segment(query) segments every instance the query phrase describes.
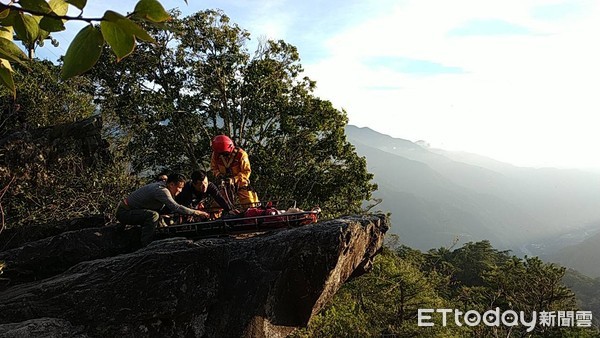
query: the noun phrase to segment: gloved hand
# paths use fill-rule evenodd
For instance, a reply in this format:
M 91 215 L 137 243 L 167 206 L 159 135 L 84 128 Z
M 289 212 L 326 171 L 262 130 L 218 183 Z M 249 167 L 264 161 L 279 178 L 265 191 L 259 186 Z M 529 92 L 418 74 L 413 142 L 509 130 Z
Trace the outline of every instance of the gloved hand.
M 196 216 L 200 216 L 200 217 L 208 219 L 211 216 L 208 213 L 200 210 L 195 210 L 195 211 L 194 215 Z
M 173 224 L 174 222 L 170 216 L 171 215 L 161 215 L 161 218 L 160 216 L 158 227 L 166 227 Z
M 226 186 L 230 186 L 235 184 L 235 182 L 234 178 L 221 176 L 220 178 L 221 184 Z

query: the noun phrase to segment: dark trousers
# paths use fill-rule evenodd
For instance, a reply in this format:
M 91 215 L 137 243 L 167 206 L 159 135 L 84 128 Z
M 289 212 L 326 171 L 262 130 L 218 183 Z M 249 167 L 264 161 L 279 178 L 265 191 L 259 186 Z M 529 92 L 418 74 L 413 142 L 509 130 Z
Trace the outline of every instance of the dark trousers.
M 130 225 L 142 225 L 141 238 L 142 247 L 148 245 L 153 239 L 154 232 L 158 225 L 160 217 L 158 212 L 146 209 L 131 209 L 121 203 L 117 209 L 116 214 L 116 218 L 120 223 Z

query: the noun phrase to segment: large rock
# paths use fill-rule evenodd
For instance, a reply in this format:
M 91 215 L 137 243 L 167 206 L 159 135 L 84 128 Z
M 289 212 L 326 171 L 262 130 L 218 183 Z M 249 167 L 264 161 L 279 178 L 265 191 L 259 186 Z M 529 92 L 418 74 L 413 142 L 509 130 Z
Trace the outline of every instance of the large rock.
M 0 333 L 30 325 L 51 325 L 58 332 L 54 336 L 133 337 L 222 337 L 226 336 L 283 337 L 298 327 L 302 327 L 328 302 L 344 281 L 367 270 L 382 244 L 384 234 L 388 227 L 384 216 L 351 217 L 267 234 L 242 240 L 227 238 L 204 239 L 195 242 L 181 237 L 157 241 L 138 251 L 87 261 L 92 255 L 63 272 L 42 280 L 13 285 L 0 292 Z M 96 256 L 106 256 L 107 249 L 97 250 Z M 113 233 L 108 231 L 107 238 L 114 238 Z
M 91 260 L 108 257 L 130 252 L 140 247 L 139 238 L 141 232 L 139 228 L 133 228 L 126 231 L 121 231 L 115 227 L 102 227 L 85 229 L 77 231 L 68 231 L 58 235 L 27 243 L 20 247 L 0 252 L 0 261 L 4 262 L 6 266 L 3 270 L 2 277 L 10 281 L 5 285 L 0 284 L 0 290 L 10 286 L 54 276 L 65 271 L 78 263 Z
M 49 318 L 37 318 L 39 319 L 28 320 L 23 322 L 0 325 L 0 336 L 6 338 L 25 338 L 34 337 L 57 338 L 87 338 L 88 336 L 83 332 L 84 328 L 82 327 L 74 327 L 67 321 L 63 319 Z
M 0 233 L 0 250 L 4 251 L 7 250 L 20 247 L 27 243 L 57 235 L 69 231 L 81 230 L 81 229 L 102 227 L 106 222 L 105 217 L 101 215 L 97 215 L 53 222 L 50 224 L 24 226 L 5 229 Z

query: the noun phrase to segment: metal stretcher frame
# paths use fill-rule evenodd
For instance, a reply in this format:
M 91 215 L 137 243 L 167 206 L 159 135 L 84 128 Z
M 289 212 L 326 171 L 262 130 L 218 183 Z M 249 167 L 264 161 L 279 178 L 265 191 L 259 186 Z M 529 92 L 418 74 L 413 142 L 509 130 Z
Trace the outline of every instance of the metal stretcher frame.
M 184 236 L 206 236 L 222 234 L 230 234 L 243 233 L 289 227 L 295 227 L 315 222 L 321 210 L 317 209 L 316 210 L 286 213 L 271 215 L 244 217 L 222 218 L 215 220 L 180 224 L 163 227 L 156 229 L 157 233 L 162 235 L 173 236 L 179 235 Z

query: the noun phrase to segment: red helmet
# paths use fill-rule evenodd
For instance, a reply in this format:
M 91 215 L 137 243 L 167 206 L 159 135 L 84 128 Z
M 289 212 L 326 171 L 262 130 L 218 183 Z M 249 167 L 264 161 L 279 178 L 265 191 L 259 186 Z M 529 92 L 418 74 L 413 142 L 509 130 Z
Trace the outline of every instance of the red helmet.
M 228 136 L 224 135 L 218 135 L 212 140 L 211 147 L 214 152 L 218 154 L 220 153 L 227 152 L 232 152 L 234 149 L 234 144 L 233 142 Z

